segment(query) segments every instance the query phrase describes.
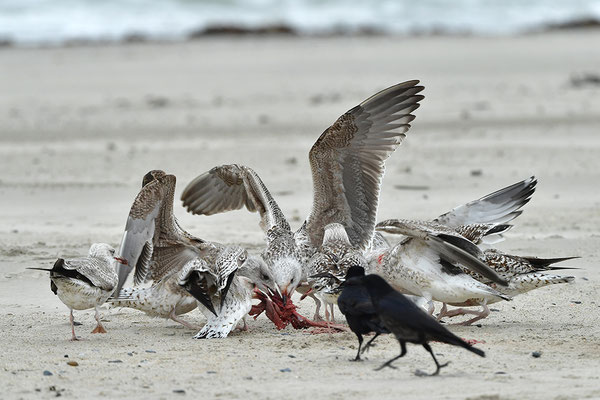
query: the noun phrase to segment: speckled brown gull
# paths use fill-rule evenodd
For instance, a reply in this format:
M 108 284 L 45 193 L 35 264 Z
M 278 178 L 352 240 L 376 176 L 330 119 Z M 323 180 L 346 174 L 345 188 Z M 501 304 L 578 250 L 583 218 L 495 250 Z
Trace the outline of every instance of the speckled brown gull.
M 151 287 L 138 287 L 122 289 L 110 302 L 114 305 L 134 308 L 145 312 L 149 315 L 169 318 L 190 328 L 194 328 L 177 316 L 195 309 L 199 302 L 200 309 L 207 318 L 218 314 L 209 294 L 201 296 L 198 291 L 191 293 L 181 284 L 192 271 L 205 285 L 203 290 L 222 299 L 226 298 L 237 268 L 217 268 L 216 263 L 221 253 L 227 250 L 227 246 L 218 243 L 205 241 L 191 235 L 181 228 L 173 214 L 173 203 L 176 180 L 175 176 L 169 175 L 162 171 L 154 170 L 144 176 L 143 185 L 132 206 L 128 219 L 119 256 L 127 262 L 119 265 L 119 278 L 124 282 L 129 272 L 134 268 L 134 284 L 138 285 L 147 281 L 152 281 Z M 249 258 L 244 249 L 244 262 Z
M 305 285 L 307 278 L 307 262 L 322 243 L 325 226 L 331 223 L 343 224 L 353 248 L 364 251 L 370 244 L 373 236 L 380 188 L 383 176 L 385 161 L 403 140 L 421 100 L 423 87 L 418 85 L 418 81 L 408 81 L 388 88 L 374 95 L 344 114 L 320 136 L 309 152 L 309 157 L 313 181 L 313 203 L 310 214 L 300 229 L 293 233 L 282 212 L 262 181 L 252 169 L 237 165 L 227 165 L 216 167 L 194 179 L 186 188 L 182 196 L 183 203 L 190 213 L 208 215 L 246 207 L 250 211 L 258 211 L 261 216 L 261 226 L 266 234 L 267 246 L 262 256 L 272 269 L 277 290 L 287 299 L 296 288 L 305 292 L 310 289 Z

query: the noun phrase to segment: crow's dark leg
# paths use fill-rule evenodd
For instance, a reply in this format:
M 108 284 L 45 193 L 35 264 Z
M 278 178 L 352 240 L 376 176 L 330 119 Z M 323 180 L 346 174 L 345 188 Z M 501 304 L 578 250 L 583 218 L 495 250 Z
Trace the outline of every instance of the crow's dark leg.
M 450 363 L 448 362 L 440 365 L 437 360 L 430 346 L 426 343 L 427 342 L 423 343 L 423 347 L 431 354 L 436 365 L 436 371 L 428 376 L 433 376 L 438 375 L 441 368 L 445 367 Z M 424 374 L 422 375 L 426 375 L 428 374 Z
M 355 333 L 358 339 L 359 343 L 359 345 L 357 353 L 355 358 L 350 360 L 351 361 L 362 361 L 362 359 L 360 357 L 361 349 L 363 341 L 363 338 L 361 334 L 357 333 Z
M 386 367 L 389 367 L 393 369 L 397 368 L 391 365 L 395 360 L 396 360 L 402 357 L 407 353 L 406 348 L 406 344 L 404 341 L 400 341 L 401 351 L 400 355 L 399 355 L 388 361 L 375 370 L 378 371 Z
M 374 345 L 372 344 L 376 338 L 380 335 L 380 333 L 376 333 L 374 337 L 366 344 L 362 351 L 362 353 L 363 353 L 369 349 L 369 348 Z

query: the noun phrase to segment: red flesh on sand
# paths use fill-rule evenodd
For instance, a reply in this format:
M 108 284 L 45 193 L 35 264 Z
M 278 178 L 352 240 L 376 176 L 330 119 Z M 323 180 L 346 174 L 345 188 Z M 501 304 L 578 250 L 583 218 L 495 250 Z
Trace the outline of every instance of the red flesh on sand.
M 264 311 L 269 319 L 274 323 L 278 330 L 282 330 L 290 324 L 296 329 L 319 328 L 325 328 L 332 332 L 338 332 L 345 331 L 346 327 L 340 325 L 332 324 L 325 322 L 319 322 L 313 321 L 299 314 L 296 310 L 297 307 L 289 299 L 285 305 L 281 297 L 277 294 L 268 296 L 256 289 L 254 297 L 260 300 L 260 304 L 254 305 L 249 313 L 255 319 Z

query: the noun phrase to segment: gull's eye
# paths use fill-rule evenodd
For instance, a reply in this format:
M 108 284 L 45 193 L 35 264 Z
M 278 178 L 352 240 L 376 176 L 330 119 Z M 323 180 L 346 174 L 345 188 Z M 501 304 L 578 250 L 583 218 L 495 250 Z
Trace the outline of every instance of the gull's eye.
M 265 281 L 268 281 L 270 279 L 266 274 L 262 273 L 261 274 L 261 279 Z
M 238 261 L 242 263 L 246 261 L 247 257 L 247 254 L 245 253 L 243 253 L 238 256 Z

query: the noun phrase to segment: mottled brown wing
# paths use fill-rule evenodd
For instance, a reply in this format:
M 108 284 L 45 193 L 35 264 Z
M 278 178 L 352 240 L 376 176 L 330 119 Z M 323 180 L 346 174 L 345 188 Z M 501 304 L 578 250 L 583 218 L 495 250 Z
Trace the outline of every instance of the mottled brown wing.
M 416 117 L 411 113 L 418 108 L 423 96 L 418 94 L 424 88 L 415 80 L 395 85 L 376 94 L 350 110 L 343 115 L 319 137 L 309 153 L 313 182 L 313 206 L 307 221 L 307 230 L 314 245 L 321 245 L 324 225 L 336 222 L 344 226 L 353 245 L 363 250 L 368 247 L 374 232 L 380 187 L 384 172 L 384 162 L 401 143 L 410 127 L 410 122 Z
M 135 284 L 143 281 L 150 267 L 151 254 L 147 254 L 148 250 L 156 245 L 161 233 L 178 232 L 173 215 L 172 210 L 176 180 L 175 176 L 162 173 L 153 180 L 145 184 L 135 198 L 129 213 L 119 252 L 119 257 L 127 260 L 127 264 L 118 263 L 118 269 L 119 281 L 117 293 L 119 292 L 126 280 L 131 270 L 135 269 Z
M 240 165 L 232 164 L 215 167 L 195 178 L 185 189 L 181 197 L 184 207 L 193 214 L 208 215 L 241 209 L 245 206 L 251 212 L 259 211 L 261 218 L 261 227 L 266 231 L 275 226 L 281 227 L 289 231 L 290 227 L 278 205 L 256 172 L 250 168 Z

